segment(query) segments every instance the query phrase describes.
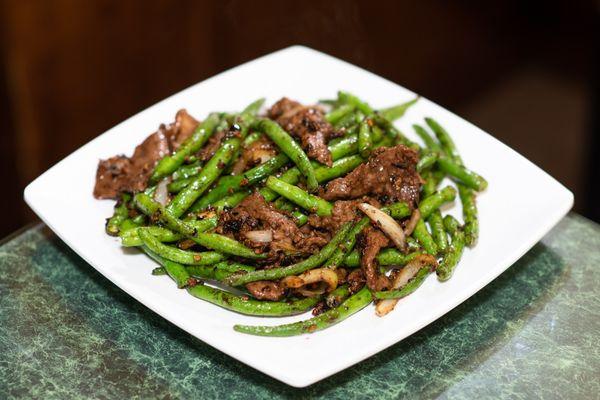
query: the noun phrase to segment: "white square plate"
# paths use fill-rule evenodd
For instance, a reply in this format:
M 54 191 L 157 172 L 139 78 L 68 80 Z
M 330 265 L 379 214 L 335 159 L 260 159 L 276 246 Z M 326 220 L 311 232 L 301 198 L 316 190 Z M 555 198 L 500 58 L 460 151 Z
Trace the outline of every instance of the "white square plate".
M 145 255 L 121 249 L 118 239 L 107 236 L 104 232 L 104 220 L 112 214 L 113 201 L 95 201 L 92 192 L 98 160 L 118 154 L 131 154 L 135 146 L 158 127 L 159 123 L 172 121 L 177 110 L 184 107 L 198 119 L 215 110 L 240 110 L 252 100 L 264 96 L 269 104 L 284 96 L 308 103 L 335 96 L 337 90 L 348 90 L 367 100 L 375 107 L 389 106 L 414 98 L 415 93 L 355 66 L 307 48 L 295 46 L 273 53 L 220 74 L 166 99 L 116 126 L 82 147 L 40 176 L 25 189 L 25 200 L 49 227 L 76 252 L 101 273 L 136 299 L 160 315 L 198 338 L 231 356 L 273 377 L 293 386 L 304 387 L 346 368 L 392 345 L 439 318 L 489 283 L 518 259 L 567 213 L 573 202 L 573 194 L 536 166 L 480 129 L 430 101 L 422 98 L 396 125 L 411 137 L 411 123 L 422 123 L 425 116 L 434 117 L 451 133 L 467 165 L 489 181 L 489 189 L 478 197 L 481 230 L 478 246 L 466 251 L 452 279 L 442 284 L 432 275 L 416 293 L 400 301 L 395 310 L 382 319 L 376 316 L 371 306 L 334 327 L 314 334 L 288 338 L 264 338 L 235 333 L 233 324 L 277 324 L 306 318 L 310 315 L 273 319 L 242 316 L 194 298 L 175 287 L 170 279 L 150 275 L 154 263 Z M 460 203 L 445 211 L 460 216 Z

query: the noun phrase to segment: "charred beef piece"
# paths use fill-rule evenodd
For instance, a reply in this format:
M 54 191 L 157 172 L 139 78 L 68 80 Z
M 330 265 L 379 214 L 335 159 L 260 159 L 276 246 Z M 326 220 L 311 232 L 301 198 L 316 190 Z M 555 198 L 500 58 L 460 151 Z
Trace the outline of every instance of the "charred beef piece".
M 228 211 L 221 213 L 217 232 L 230 235 L 251 248 L 260 249 L 269 255 L 268 260 L 279 259 L 286 254 L 311 254 L 318 250 L 326 241 L 312 238 L 312 232 L 302 232 L 296 225 L 292 218 L 285 212 L 278 210 L 271 204 L 267 203 L 260 193 L 256 192 L 242 201 L 239 205 Z M 272 241 L 267 243 L 252 241 L 246 237 L 246 232 L 268 230 L 272 232 Z
M 265 162 L 277 154 L 277 149 L 274 143 L 266 137 L 264 136 L 251 144 L 243 150 L 238 159 L 232 167 L 232 173 L 235 175 L 242 173 L 248 169 Z
M 146 188 L 147 182 L 158 160 L 175 150 L 192 134 L 199 122 L 182 109 L 176 115 L 175 122 L 166 126 L 162 124 L 157 131 L 145 139 L 135 150 L 131 158 L 121 155 L 100 161 L 97 170 L 94 196 L 100 199 L 117 198 L 121 192 L 135 192 L 142 191 Z
M 259 300 L 263 300 L 278 301 L 284 296 L 285 292 L 285 288 L 277 282 L 273 281 L 257 281 L 246 284 L 246 288 L 251 295 L 255 298 Z
M 365 202 L 379 208 L 381 205 L 377 200 L 367 197 L 353 200 L 339 200 L 334 202 L 331 216 L 322 217 L 312 214 L 309 217 L 309 221 L 308 223 L 311 227 L 326 231 L 333 235 L 345 223 L 358 220 L 365 215 L 358 209 L 358 205 Z
M 358 239 L 357 243 L 361 256 L 361 268 L 366 278 L 367 286 L 374 291 L 380 291 L 388 288 L 390 283 L 388 278 L 378 272 L 378 264 L 376 260 L 377 255 L 381 249 L 389 245 L 389 239 L 380 231 L 371 226 L 369 226 L 363 230 Z
M 332 165 L 332 160 L 331 155 L 327 147 L 328 140 L 339 135 L 329 123 L 325 119 L 324 113 L 318 108 L 310 106 L 304 106 L 297 102 L 284 97 L 272 106 L 268 113 L 269 118 L 274 120 L 284 128 L 290 134 L 300 139 L 303 148 L 307 153 L 308 157 L 314 159 L 323 164 L 330 166 Z
M 419 192 L 422 181 L 416 170 L 416 164 L 418 160 L 417 152 L 403 145 L 398 145 L 391 148 L 380 148 L 375 150 L 366 163 L 361 165 L 344 177 L 335 179 L 327 184 L 321 195 L 325 200 L 354 199 L 366 195 L 375 197 L 385 205 L 393 202 L 403 201 L 415 208 L 419 200 Z
M 355 269 L 347 276 L 348 288 L 351 295 L 359 291 L 363 287 L 365 283 L 365 279 L 364 274 L 362 269 Z

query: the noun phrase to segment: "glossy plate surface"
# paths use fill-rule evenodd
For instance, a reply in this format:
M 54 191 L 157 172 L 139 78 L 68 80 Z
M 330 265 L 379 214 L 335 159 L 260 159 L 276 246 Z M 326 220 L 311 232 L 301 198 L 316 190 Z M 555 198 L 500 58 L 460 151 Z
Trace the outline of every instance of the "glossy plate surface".
M 40 176 L 25 189 L 25 201 L 53 231 L 91 265 L 126 292 L 161 316 L 221 351 L 273 377 L 293 386 L 307 386 L 354 364 L 401 340 L 445 314 L 486 285 L 510 266 L 529 249 L 568 212 L 573 203 L 573 194 L 543 171 L 514 151 L 473 125 L 430 101 L 422 99 L 396 124 L 405 134 L 416 140 L 409 126 L 414 123 L 422 123 L 425 116 L 432 116 L 451 133 L 467 165 L 488 179 L 489 188 L 478 197 L 481 230 L 478 246 L 466 251 L 452 279 L 442 284 L 432 275 L 417 292 L 399 302 L 394 311 L 383 318 L 376 317 L 373 305 L 332 328 L 314 334 L 288 338 L 268 338 L 245 335 L 232 331 L 233 324 L 276 324 L 308 318 L 310 314 L 283 319 L 259 318 L 242 316 L 194 298 L 176 287 L 168 277 L 156 277 L 149 274 L 156 264 L 135 250 L 122 249 L 117 238 L 108 237 L 104 232 L 104 220 L 112 214 L 113 202 L 94 200 L 92 193 L 98 160 L 122 153 L 130 155 L 135 147 L 160 124 L 172 121 L 177 110 L 185 107 L 195 118 L 203 118 L 210 111 L 239 110 L 258 97 L 266 97 L 268 106 L 284 95 L 305 103 L 335 96 L 337 90 L 348 90 L 367 100 L 374 107 L 385 107 L 413 99 L 415 93 L 355 66 L 307 48 L 296 46 L 276 52 L 210 78 L 160 102 L 109 130 L 73 153 Z M 460 217 L 460 203 L 443 210 Z

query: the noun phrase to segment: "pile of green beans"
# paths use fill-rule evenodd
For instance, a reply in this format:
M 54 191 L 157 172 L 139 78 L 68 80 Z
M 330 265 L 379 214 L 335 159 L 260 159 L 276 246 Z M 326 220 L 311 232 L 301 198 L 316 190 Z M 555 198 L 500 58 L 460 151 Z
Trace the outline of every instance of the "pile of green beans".
M 341 90 L 335 99 L 321 101 L 328 109 L 324 119 L 340 134 L 327 144 L 333 163 L 330 167 L 309 159 L 298 140 L 275 121 L 259 115 L 265 99 L 255 100 L 239 113 L 212 112 L 175 151 L 158 161 L 148 181 L 148 189 L 138 193 L 123 193 L 106 223 L 106 234 L 120 237 L 123 246 L 139 248 L 160 265 L 152 270 L 153 275 L 170 277 L 178 287 L 195 297 L 231 311 L 253 316 L 280 317 L 303 313 L 320 304 L 326 308 L 322 314 L 294 323 L 276 326 L 234 325 L 236 332 L 263 336 L 288 336 L 310 333 L 327 328 L 347 318 L 372 303 L 404 297 L 416 291 L 434 270 L 442 283 L 452 276 L 466 247 L 476 244 L 479 228 L 475 194 L 486 189 L 487 180 L 466 167 L 449 133 L 433 118 L 425 118 L 425 125 L 414 124 L 413 129 L 424 146 L 411 141 L 394 126 L 394 121 L 404 116 L 418 101 L 418 97 L 394 106 L 379 110 L 353 94 Z M 319 251 L 302 259 L 291 252 L 282 265 L 268 266 L 266 255 L 218 232 L 219 215 L 236 206 L 255 190 L 274 207 L 289 216 L 300 227 L 310 222 L 310 218 L 330 218 L 334 213 L 335 205 L 319 196 L 323 184 L 349 173 L 366 162 L 375 148 L 406 145 L 418 152 L 419 160 L 415 167 L 424 181 L 417 210 L 402 202 L 384 205 L 380 210 L 399 223 L 405 231 L 405 246 L 383 248 L 374 258 L 382 273 L 399 270 L 410 263 L 425 259 L 437 261 L 436 265 L 422 265 L 405 285 L 374 292 L 366 285 L 357 290 L 343 283 L 322 293 L 309 291 L 288 293 L 282 301 L 267 301 L 252 297 L 244 286 L 267 281 L 283 282 L 287 279 L 301 279 L 303 275 L 341 269 L 348 271 L 361 267 L 363 257 L 356 247 L 357 239 L 372 222 L 368 215 L 343 224 Z M 245 148 L 262 137 L 268 137 L 279 152 L 260 164 L 236 175 L 234 164 Z M 210 159 L 202 159 L 199 154 L 216 132 L 226 132 L 225 137 Z M 443 210 L 458 198 L 462 204 L 463 224 L 450 215 L 443 215 Z M 170 196 L 166 202 L 156 194 L 166 187 Z M 446 177 L 456 184 L 438 188 Z

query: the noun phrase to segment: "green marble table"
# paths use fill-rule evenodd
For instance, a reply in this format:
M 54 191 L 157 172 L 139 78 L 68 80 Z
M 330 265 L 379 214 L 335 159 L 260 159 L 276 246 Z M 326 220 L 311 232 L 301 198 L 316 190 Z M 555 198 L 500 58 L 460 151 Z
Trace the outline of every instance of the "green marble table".
M 441 319 L 398 344 L 345 371 L 304 389 L 291 388 L 244 365 L 192 337 L 150 311 L 112 284 L 76 255 L 43 225 L 32 227 L 7 238 L 0 247 L 0 398 L 116 398 L 225 398 L 248 399 L 309 398 L 320 397 L 338 399 L 423 397 L 428 398 L 599 398 L 600 394 L 600 284 L 600 226 L 572 213 L 518 262 L 486 288 Z

